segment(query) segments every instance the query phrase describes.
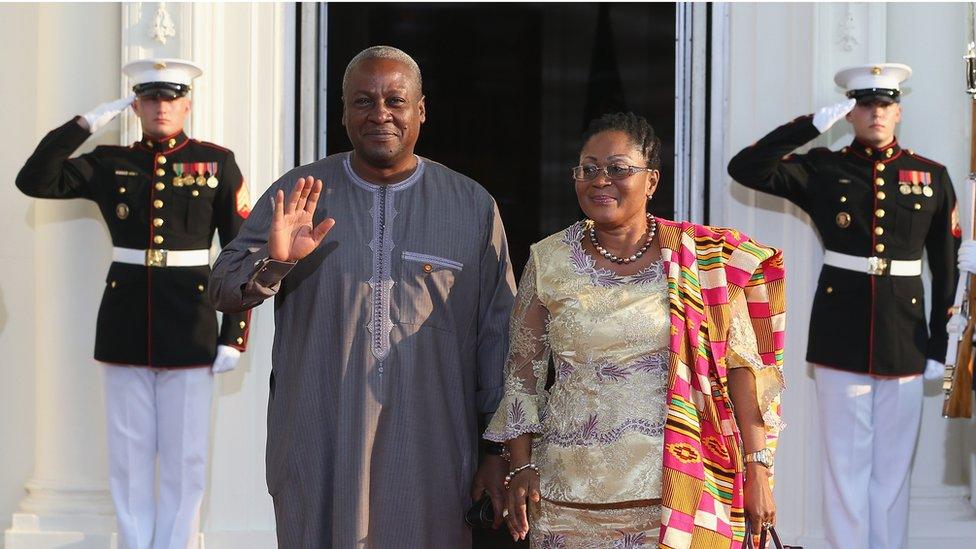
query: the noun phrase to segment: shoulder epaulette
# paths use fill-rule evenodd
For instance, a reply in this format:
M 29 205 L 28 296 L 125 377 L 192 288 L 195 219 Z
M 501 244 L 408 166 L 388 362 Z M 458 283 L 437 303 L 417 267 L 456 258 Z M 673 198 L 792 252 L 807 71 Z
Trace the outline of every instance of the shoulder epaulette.
M 200 145 L 218 150 L 225 153 L 232 154 L 232 151 L 229 149 L 213 143 L 194 139 L 189 140 Z
M 939 167 L 944 169 L 944 165 L 938 162 L 920 155 L 916 153 L 911 149 L 903 149 L 908 155 L 914 158 L 919 160 Z

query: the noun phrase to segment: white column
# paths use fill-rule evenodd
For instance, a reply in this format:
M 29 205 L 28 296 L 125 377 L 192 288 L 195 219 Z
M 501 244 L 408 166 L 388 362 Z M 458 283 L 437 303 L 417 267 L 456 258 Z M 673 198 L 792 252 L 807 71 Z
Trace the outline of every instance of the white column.
M 27 493 L 4 536 L 7 549 L 62 547 L 69 544 L 79 549 L 108 547 L 114 527 L 113 509 L 107 488 L 106 450 L 99 365 L 92 360 L 95 319 L 110 255 L 107 234 L 96 207 L 88 201 L 33 201 L 30 219 L 36 261 L 34 303 L 34 348 L 36 381 L 35 467 L 26 485 Z M 118 96 L 118 65 L 117 5 L 38 5 L 36 36 L 47 37 L 36 41 L 38 66 L 36 81 L 25 84 L 37 91 L 35 126 L 25 137 L 36 142 L 47 131 L 76 114 Z M 101 143 L 118 141 L 117 125 L 96 136 Z
M 212 140 L 233 150 L 250 189 L 252 201 L 256 201 L 272 182 L 290 168 L 294 153 L 286 141 L 293 140 L 294 128 L 283 124 L 286 116 L 294 112 L 294 90 L 287 92 L 286 73 L 293 78 L 295 6 L 276 4 L 226 4 L 221 7 L 222 32 L 219 40 L 204 41 L 195 33 L 193 47 L 195 54 L 220 60 L 223 81 L 213 90 L 197 89 L 211 95 L 213 125 L 197 138 Z M 249 347 L 236 371 L 217 376 L 207 497 L 205 501 L 202 528 L 208 549 L 272 548 L 276 546 L 273 510 L 265 479 L 265 430 L 274 325 L 272 304 L 268 302 L 252 312 Z

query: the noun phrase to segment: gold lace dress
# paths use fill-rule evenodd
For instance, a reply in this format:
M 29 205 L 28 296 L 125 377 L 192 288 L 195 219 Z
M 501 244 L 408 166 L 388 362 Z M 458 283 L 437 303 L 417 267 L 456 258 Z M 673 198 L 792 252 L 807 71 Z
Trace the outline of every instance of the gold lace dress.
M 521 281 L 510 327 L 510 350 L 506 365 L 505 394 L 484 436 L 489 440 L 508 441 L 528 432 L 534 435 L 532 457 L 539 468 L 542 503 L 531 513 L 530 546 L 551 548 L 656 546 L 661 508 L 645 501 L 661 498 L 663 442 L 668 374 L 670 321 L 666 278 L 660 261 L 629 277 L 599 267 L 581 245 L 585 227 L 581 222 L 534 245 Z M 755 337 L 743 302 L 734 315 L 729 338 L 728 367 L 751 367 L 756 374 L 761 410 L 770 409 L 783 384 L 776 368 L 765 368 L 757 353 Z M 582 509 L 578 506 L 614 504 L 615 509 Z

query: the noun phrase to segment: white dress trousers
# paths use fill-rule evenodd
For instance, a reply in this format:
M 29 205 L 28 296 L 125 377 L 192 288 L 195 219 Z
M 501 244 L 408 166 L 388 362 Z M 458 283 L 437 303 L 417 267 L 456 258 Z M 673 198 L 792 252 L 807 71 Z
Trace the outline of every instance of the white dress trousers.
M 120 549 L 195 549 L 198 544 L 199 512 L 205 488 L 213 380 L 211 369 L 206 367 L 164 370 L 130 366 L 104 365 L 104 378 L 109 454 L 109 484 L 116 511 Z M 159 469 L 158 500 L 156 496 L 156 476 L 157 456 Z
M 817 365 L 815 373 L 824 457 L 822 461 L 824 522 L 827 544 L 832 549 L 862 548 L 867 549 L 903 549 L 907 547 L 907 533 L 911 465 L 919 433 L 923 396 L 922 376 L 882 378 Z

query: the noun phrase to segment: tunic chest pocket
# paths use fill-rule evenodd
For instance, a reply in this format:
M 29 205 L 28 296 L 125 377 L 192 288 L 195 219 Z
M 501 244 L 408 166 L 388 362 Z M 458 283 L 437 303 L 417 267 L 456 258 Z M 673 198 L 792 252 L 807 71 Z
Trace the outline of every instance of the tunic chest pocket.
M 120 221 L 134 221 L 138 224 L 145 221 L 144 208 L 136 207 L 145 201 L 145 191 L 147 187 L 146 178 L 135 171 L 126 169 L 115 169 L 112 188 L 105 189 L 106 197 L 99 202 L 111 207 L 114 214 L 109 219 Z M 134 216 L 137 212 L 142 215 Z
M 463 268 L 463 264 L 456 261 L 428 254 L 406 251 L 401 253 L 401 274 L 398 284 L 399 288 L 395 289 L 400 323 L 411 324 L 450 331 L 454 331 L 449 301 L 455 280 Z
M 896 223 L 900 234 L 910 235 L 911 239 L 924 239 L 929 229 L 936 207 L 935 199 L 922 194 L 918 195 L 912 193 L 905 195 L 899 194 L 895 201 L 896 205 Z
M 213 218 L 213 202 L 217 190 L 204 186 L 191 184 L 173 188 L 174 207 L 171 214 L 176 222 L 182 224 L 182 229 L 188 234 L 193 234 L 209 231 Z
M 838 212 L 848 212 L 849 216 L 854 209 L 865 207 L 865 204 L 871 204 L 873 200 L 871 187 L 862 180 L 855 178 L 850 175 L 843 176 L 836 174 L 826 174 L 822 180 L 816 182 L 819 190 L 815 194 L 816 210 L 827 213 L 832 219 Z

